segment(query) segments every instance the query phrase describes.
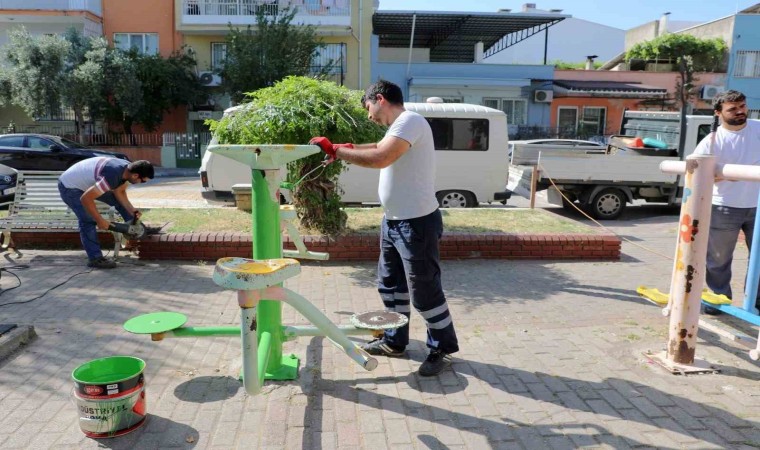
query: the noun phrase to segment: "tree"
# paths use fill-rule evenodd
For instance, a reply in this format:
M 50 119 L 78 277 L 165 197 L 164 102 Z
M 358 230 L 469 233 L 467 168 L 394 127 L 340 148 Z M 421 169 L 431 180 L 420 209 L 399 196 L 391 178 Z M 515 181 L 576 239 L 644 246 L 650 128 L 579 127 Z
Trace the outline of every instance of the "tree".
M 65 69 L 68 55 L 72 44 L 56 36 L 42 36 L 33 39 L 24 28 L 17 28 L 8 32 L 9 41 L 4 50 L 4 58 L 7 63 L 2 70 L 3 104 L 11 103 L 20 107 L 28 114 L 33 117 L 43 116 L 59 108 L 61 104 L 62 91 L 66 83 Z
M 379 126 L 369 120 L 361 104 L 361 92 L 348 90 L 331 82 L 302 77 L 288 77 L 274 86 L 251 93 L 248 98 L 250 102 L 239 109 L 237 113 L 212 123 L 212 129 L 220 143 L 237 144 L 305 144 L 314 136 L 324 136 L 335 142 L 375 142 L 382 137 L 383 131 Z M 327 235 L 338 235 L 345 229 L 346 215 L 341 209 L 340 197 L 336 183 L 339 175 L 344 169 L 343 162 L 337 161 L 320 170 L 324 156 L 320 153 L 289 164 L 288 181 L 297 184 L 293 190 L 293 202 L 303 226 Z
M 289 75 L 304 76 L 310 74 L 313 54 L 323 45 L 318 41 L 314 26 L 302 26 L 290 25 L 297 11 L 288 7 L 278 10 L 274 15 L 267 15 L 267 11 L 264 7 L 257 11 L 255 31 L 249 25 L 244 31 L 231 26 L 226 39 L 226 57 L 219 72 L 222 79 L 222 87 L 231 97 L 234 103 L 240 103 L 245 97 L 245 93 L 270 86 Z M 323 67 L 323 72 L 330 69 Z
M 723 65 L 727 49 L 725 42 L 721 38 L 707 39 L 701 39 L 685 34 L 665 34 L 653 40 L 637 44 L 627 52 L 626 59 L 660 60 L 665 59 L 672 61 L 676 64 L 680 80 L 676 86 L 677 94 L 676 99 L 680 105 L 681 119 L 681 129 L 679 147 L 679 152 L 683 151 L 685 140 L 686 115 L 689 101 L 694 92 L 694 72 L 719 70 Z
M 133 124 L 140 124 L 148 131 L 154 131 L 162 123 L 164 114 L 179 106 L 197 103 L 205 98 L 206 94 L 199 82 L 195 72 L 196 60 L 191 56 L 182 52 L 175 52 L 167 58 L 157 55 L 149 55 L 139 54 L 135 49 L 121 55 L 130 62 L 135 72 L 135 78 L 140 84 L 136 98 L 115 97 L 112 106 L 109 116 L 115 119 L 121 118 L 126 133 L 131 134 L 131 128 Z

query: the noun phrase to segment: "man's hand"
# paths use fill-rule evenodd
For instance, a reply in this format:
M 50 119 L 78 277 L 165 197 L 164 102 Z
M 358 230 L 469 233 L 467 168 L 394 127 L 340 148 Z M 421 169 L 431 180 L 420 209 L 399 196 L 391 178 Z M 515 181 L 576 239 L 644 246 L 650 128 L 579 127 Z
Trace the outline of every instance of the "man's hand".
M 142 214 L 140 210 L 134 209 L 131 214 L 133 216 L 134 220 L 139 220 L 142 216 Z
M 353 144 L 349 143 L 341 144 L 333 144 L 325 137 L 314 137 L 309 142 L 310 144 L 319 146 L 323 152 L 329 156 L 329 162 L 331 162 L 337 158 L 337 154 L 336 153 L 339 148 L 354 148 Z
M 110 222 L 106 220 L 101 218 L 100 220 L 97 220 L 96 225 L 98 229 L 103 230 L 108 230 L 110 225 Z

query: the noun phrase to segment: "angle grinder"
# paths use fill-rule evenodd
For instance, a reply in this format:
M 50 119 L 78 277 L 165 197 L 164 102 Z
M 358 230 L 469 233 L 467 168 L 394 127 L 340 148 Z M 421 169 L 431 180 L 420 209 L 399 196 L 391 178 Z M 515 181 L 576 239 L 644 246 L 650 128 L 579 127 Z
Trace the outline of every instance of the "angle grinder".
M 146 229 L 142 222 L 135 218 L 129 222 L 123 222 L 117 223 L 111 222 L 108 229 L 111 231 L 119 233 L 126 235 L 130 239 L 137 240 L 141 239 L 146 236 Z

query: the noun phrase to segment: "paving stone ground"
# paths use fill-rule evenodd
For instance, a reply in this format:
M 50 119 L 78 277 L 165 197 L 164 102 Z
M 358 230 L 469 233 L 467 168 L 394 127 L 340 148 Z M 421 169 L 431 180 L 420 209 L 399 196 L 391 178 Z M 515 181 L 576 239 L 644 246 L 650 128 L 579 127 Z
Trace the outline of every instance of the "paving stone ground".
M 697 354 L 722 370 L 716 375 L 674 376 L 649 363 L 642 353 L 664 348 L 668 324 L 658 308 L 638 298 L 634 290 L 639 283 L 667 289 L 677 216 L 648 211 L 613 225 L 615 232 L 661 253 L 662 257 L 629 243 L 623 244 L 624 259 L 618 262 L 447 261 L 442 264 L 444 283 L 460 340 L 461 351 L 454 356 L 453 370 L 425 379 L 415 373 L 425 356 L 423 323 L 418 315 L 412 315 L 412 341 L 408 359 L 381 359 L 375 372 L 365 372 L 322 337 L 309 337 L 286 343 L 285 351 L 302 357 L 298 380 L 267 383 L 262 396 L 248 397 L 236 377 L 241 363 L 239 338 L 167 339 L 158 343 L 123 331 L 122 323 L 135 315 L 162 310 L 184 312 L 190 319 L 189 325 L 236 325 L 240 317 L 234 293 L 220 290 L 211 280 L 213 265 L 126 260 L 118 270 L 85 272 L 83 252 L 26 251 L 19 260 L 6 253 L 3 266 L 27 264 L 28 268 L 11 270 L 21 278 L 21 286 L 0 296 L 0 304 L 34 298 L 59 283 L 66 283 L 31 303 L 0 307 L 0 322 L 34 325 L 39 338 L 0 365 L 0 448 L 111 449 L 187 448 L 210 449 L 400 449 L 727 448 L 760 448 L 760 366 L 749 359 L 743 346 L 701 330 Z M 149 419 L 144 427 L 122 437 L 97 441 L 88 438 L 78 429 L 78 414 L 71 400 L 71 370 L 88 360 L 111 355 L 135 355 L 145 360 Z M 302 274 L 285 285 L 307 297 L 336 323 L 348 323 L 350 312 L 377 309 L 380 303 L 374 289 L 374 264 L 305 263 Z M 307 323 L 287 306 L 282 317 L 286 324 Z M 757 330 L 724 317 L 720 321 L 757 337 Z M 15 286 L 15 278 L 2 271 L 0 290 Z M 746 266 L 746 250 L 740 250 L 736 268 Z M 743 271 L 734 275 L 741 284 Z

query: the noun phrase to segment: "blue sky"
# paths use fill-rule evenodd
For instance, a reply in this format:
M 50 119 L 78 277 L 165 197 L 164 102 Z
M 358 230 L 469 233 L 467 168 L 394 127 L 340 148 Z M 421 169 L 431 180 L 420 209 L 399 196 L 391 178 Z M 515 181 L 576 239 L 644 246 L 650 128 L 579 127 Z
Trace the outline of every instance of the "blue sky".
M 465 2 L 461 0 L 380 0 L 380 10 L 456 11 L 495 12 L 501 8 L 508 8 L 515 12 L 520 12 L 524 3 L 535 3 L 539 10 L 562 9 L 563 13 L 574 17 L 623 29 L 628 29 L 659 18 L 664 12 L 671 12 L 670 20 L 706 22 L 730 15 L 755 4 L 758 1 L 744 0 L 640 0 L 629 2 L 602 0 L 542 0 L 530 1 L 482 0 L 475 2 Z

